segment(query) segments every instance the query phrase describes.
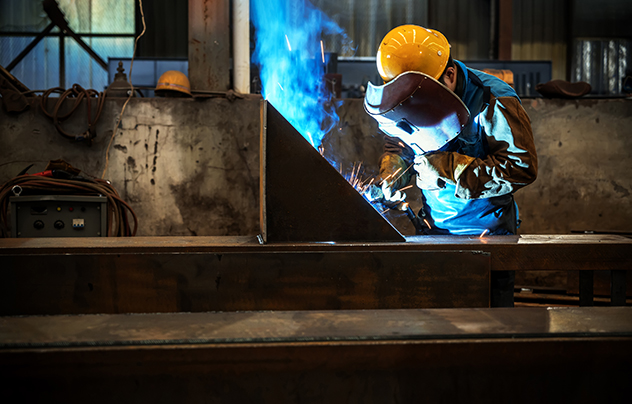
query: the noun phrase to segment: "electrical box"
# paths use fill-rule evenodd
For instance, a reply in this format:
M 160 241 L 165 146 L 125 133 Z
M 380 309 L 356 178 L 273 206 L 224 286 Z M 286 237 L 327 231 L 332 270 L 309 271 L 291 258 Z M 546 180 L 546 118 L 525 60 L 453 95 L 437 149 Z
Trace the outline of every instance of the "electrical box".
M 12 237 L 24 238 L 47 237 L 107 237 L 107 197 L 101 196 L 42 195 L 38 196 L 16 196 L 10 197 L 10 208 L 12 227 Z

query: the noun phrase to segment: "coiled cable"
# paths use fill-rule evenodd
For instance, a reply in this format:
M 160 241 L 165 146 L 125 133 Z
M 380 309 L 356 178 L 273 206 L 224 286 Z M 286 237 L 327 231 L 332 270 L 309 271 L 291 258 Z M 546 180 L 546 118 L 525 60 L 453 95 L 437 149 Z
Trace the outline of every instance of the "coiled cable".
M 86 141 L 91 142 L 96 136 L 96 125 L 103 109 L 105 98 L 104 92 L 98 92 L 93 89 L 85 89 L 78 84 L 74 84 L 72 87 L 66 90 L 60 87 L 56 87 L 46 90 L 43 94 L 41 100 L 41 107 L 44 114 L 53 121 L 55 127 L 62 136 L 70 140 L 77 141 Z M 79 133 L 74 135 L 67 132 L 62 126 L 62 122 L 70 117 L 81 104 L 83 99 L 86 99 L 87 115 L 87 128 L 85 132 Z M 48 111 L 48 102 L 49 96 L 54 92 L 61 93 L 53 109 L 52 113 Z M 68 112 L 63 114 L 60 111 L 66 99 L 74 98 L 74 102 Z M 96 112 L 92 112 L 92 103 L 96 100 Z

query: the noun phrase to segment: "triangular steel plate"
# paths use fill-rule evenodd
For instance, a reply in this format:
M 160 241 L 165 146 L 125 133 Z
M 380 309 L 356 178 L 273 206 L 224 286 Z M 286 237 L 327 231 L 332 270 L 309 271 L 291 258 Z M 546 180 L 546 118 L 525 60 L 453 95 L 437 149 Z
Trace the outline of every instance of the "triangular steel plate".
M 263 242 L 338 242 L 361 241 L 380 242 L 384 241 L 404 242 L 405 238 L 366 200 L 359 194 L 335 168 L 267 101 L 263 101 L 261 109 L 261 153 L 260 157 L 261 188 L 260 217 Z

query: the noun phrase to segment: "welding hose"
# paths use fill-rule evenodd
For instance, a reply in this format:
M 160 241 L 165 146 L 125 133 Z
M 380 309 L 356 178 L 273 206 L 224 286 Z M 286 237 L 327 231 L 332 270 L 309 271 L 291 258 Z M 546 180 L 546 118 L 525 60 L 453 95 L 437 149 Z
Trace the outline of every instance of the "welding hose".
M 84 181 L 49 178 L 27 175 L 22 175 L 14 178 L 3 185 L 0 189 L 0 230 L 2 237 L 9 237 L 7 213 L 10 193 L 16 185 L 28 193 L 35 193 L 32 191 L 46 191 L 46 193 L 53 193 L 89 195 L 104 195 L 108 200 L 108 236 L 135 236 L 138 226 L 138 222 L 136 214 L 128 204 L 120 198 L 117 191 L 106 181 L 99 179 L 88 179 Z M 134 219 L 134 226 L 131 230 L 127 214 L 128 210 Z
M 51 88 L 43 93 L 41 101 L 41 106 L 44 113 L 48 118 L 52 119 L 56 129 L 62 136 L 70 140 L 76 141 L 91 140 L 96 136 L 96 124 L 102 112 L 105 99 L 104 93 L 91 89 L 86 89 L 75 83 L 70 89 L 65 90 L 60 87 Z M 87 113 L 87 123 L 88 127 L 85 132 L 79 134 L 73 135 L 69 133 L 62 128 L 61 123 L 72 115 L 79 106 L 84 98 L 86 99 Z M 49 95 L 55 92 L 61 93 L 55 105 L 52 114 L 47 109 Z M 75 101 L 69 111 L 65 114 L 60 114 L 61 107 L 67 98 L 74 97 Z M 93 97 L 97 100 L 96 112 L 93 120 L 92 118 L 92 101 Z

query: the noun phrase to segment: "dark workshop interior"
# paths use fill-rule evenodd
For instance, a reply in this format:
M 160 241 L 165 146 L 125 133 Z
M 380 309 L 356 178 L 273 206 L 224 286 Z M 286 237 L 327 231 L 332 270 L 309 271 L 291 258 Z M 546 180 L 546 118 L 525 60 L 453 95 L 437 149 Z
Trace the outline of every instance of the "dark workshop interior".
M 632 339 L 632 1 L 619 0 L 0 0 L 0 385 L 10 403 L 610 403 L 631 402 Z

